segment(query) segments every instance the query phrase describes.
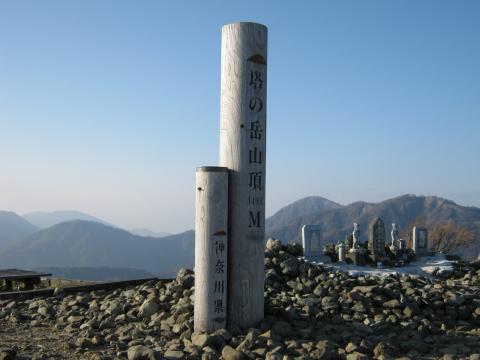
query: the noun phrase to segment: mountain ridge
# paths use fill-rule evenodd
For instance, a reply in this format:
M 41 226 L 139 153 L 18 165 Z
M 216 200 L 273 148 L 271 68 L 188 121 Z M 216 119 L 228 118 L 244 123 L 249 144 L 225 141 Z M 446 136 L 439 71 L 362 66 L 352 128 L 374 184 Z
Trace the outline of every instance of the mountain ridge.
M 56 267 L 105 267 L 141 269 L 157 275 L 166 276 L 171 276 L 182 266 L 193 266 L 194 244 L 193 230 L 162 238 L 146 238 L 134 235 L 125 230 L 108 226 L 100 223 L 81 220 L 75 220 L 58 224 L 46 229 L 41 230 L 16 243 L 0 254 L 0 263 L 7 267 L 37 268 Z
M 22 217 L 13 212 L 9 211 L 0 211 L 0 250 L 1 250 L 13 243 L 39 230 L 38 228 L 26 220 Z
M 80 211 L 74 210 L 59 210 L 50 212 L 40 211 L 30 212 L 23 215 L 23 218 L 31 223 L 41 229 L 45 229 L 63 222 L 66 222 L 76 220 L 80 220 L 91 221 L 100 223 L 114 227 L 116 226 L 104 220 L 86 213 Z
M 320 225 L 325 229 L 322 234 L 324 244 L 329 243 L 334 243 L 345 238 L 352 231 L 354 222 L 359 223 L 363 241 L 367 241 L 366 236 L 370 222 L 377 217 L 381 217 L 386 225 L 387 234 L 390 234 L 390 224 L 394 222 L 400 227 L 401 235 L 407 238 L 406 229 L 416 221 L 430 229 L 432 229 L 452 221 L 461 227 L 468 228 L 472 233 L 472 237 L 476 239 L 476 245 L 480 234 L 480 209 L 475 207 L 463 207 L 450 200 L 434 196 L 417 196 L 409 194 L 400 196 L 377 203 L 369 203 L 360 201 L 337 208 L 311 213 L 306 213 L 290 220 L 288 224 L 274 228 L 269 226 L 266 231 L 268 236 L 274 237 L 286 242 L 301 242 L 301 227 L 306 224 Z M 479 251 L 480 246 L 473 247 Z
M 0 252 L 0 264 L 4 267 L 34 268 L 69 267 L 85 268 L 102 267 L 144 270 L 159 276 L 171 276 L 181 267 L 192 267 L 194 262 L 194 234 L 193 230 L 178 234 L 161 237 L 146 237 L 133 234 L 129 231 L 92 221 L 76 220 L 60 223 L 45 229 L 40 230 L 16 214 L 9 212 L 3 212 L 3 219 L 13 219 L 26 227 L 13 241 Z M 323 243 L 334 243 L 345 238 L 353 230 L 353 222 L 360 223 L 361 242 L 367 241 L 368 224 L 377 216 L 382 217 L 386 225 L 387 235 L 385 240 L 389 241 L 390 223 L 397 222 L 402 237 L 408 239 L 407 230 L 416 220 L 430 230 L 449 222 L 454 222 L 461 226 L 469 229 L 476 241 L 454 251 L 468 259 L 476 257 L 480 251 L 480 209 L 475 207 L 463 207 L 450 200 L 434 196 L 417 196 L 409 194 L 376 203 L 359 201 L 346 205 L 342 205 L 319 196 L 311 196 L 296 201 L 282 208 L 266 220 L 266 236 L 276 238 L 286 242 L 301 242 L 301 227 L 306 224 L 318 224 L 324 229 L 321 234 Z M 1 227 L 2 212 L 0 212 L 0 235 L 7 233 Z

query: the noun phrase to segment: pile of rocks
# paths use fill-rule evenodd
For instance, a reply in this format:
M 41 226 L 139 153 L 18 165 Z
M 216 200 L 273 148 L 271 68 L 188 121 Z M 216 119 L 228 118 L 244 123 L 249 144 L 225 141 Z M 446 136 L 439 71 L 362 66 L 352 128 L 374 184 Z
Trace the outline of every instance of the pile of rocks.
M 193 334 L 193 294 L 194 274 L 188 270 L 181 270 L 174 282 L 150 282 L 130 289 L 107 292 L 98 291 L 65 296 L 60 290 L 53 297 L 28 300 L 0 301 L 0 345 L 12 345 L 12 341 L 2 344 L 2 330 L 17 340 L 15 351 L 24 357 L 38 353 L 42 356 L 62 355 L 68 358 L 189 359 L 316 359 L 463 358 L 480 359 L 480 292 L 478 288 L 479 268 L 473 268 L 455 271 L 451 278 L 427 278 L 409 275 L 383 277 L 365 276 L 353 277 L 341 272 L 336 272 L 299 260 L 303 249 L 296 245 L 282 245 L 278 240 L 268 240 L 265 255 L 265 319 L 254 328 L 242 329 L 232 324 L 226 329 L 210 334 Z M 58 338 L 58 345 L 48 351 L 27 346 L 43 329 L 46 339 Z

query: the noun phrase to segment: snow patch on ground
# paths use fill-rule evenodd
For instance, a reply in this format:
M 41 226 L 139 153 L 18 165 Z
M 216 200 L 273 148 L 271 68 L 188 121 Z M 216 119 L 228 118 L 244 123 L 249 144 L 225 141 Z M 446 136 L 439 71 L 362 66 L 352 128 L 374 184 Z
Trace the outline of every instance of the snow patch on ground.
M 383 277 L 394 275 L 405 274 L 425 276 L 436 274 L 440 274 L 448 272 L 453 272 L 455 261 L 447 260 L 445 254 L 437 253 L 431 256 L 425 256 L 402 267 L 381 268 L 377 268 L 366 266 L 360 266 L 344 263 L 322 263 L 318 262 L 316 263 L 321 264 L 332 271 L 337 271 L 348 272 L 348 274 L 352 276 L 365 275 L 373 275 Z

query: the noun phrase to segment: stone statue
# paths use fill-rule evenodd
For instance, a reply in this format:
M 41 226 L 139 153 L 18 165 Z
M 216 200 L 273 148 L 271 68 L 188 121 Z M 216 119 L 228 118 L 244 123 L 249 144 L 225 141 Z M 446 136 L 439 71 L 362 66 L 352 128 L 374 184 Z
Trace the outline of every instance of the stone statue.
M 356 223 L 354 223 L 354 229 L 352 233 L 353 241 L 353 248 L 359 248 L 360 232 L 358 228 L 358 224 Z
M 399 231 L 397 227 L 396 223 L 392 223 L 391 239 L 392 239 L 391 247 L 395 247 L 398 240 L 399 232 Z

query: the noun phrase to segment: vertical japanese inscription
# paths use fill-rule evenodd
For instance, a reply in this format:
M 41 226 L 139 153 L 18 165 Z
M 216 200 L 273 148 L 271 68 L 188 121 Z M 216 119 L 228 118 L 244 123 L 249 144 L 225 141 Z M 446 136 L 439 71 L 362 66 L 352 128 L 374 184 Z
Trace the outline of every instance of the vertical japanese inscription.
M 235 23 L 226 25 L 222 29 L 221 115 L 220 148 L 220 164 L 230 169 L 229 215 L 228 302 L 228 317 L 230 322 L 246 328 L 252 327 L 264 317 L 264 250 L 265 224 L 265 167 L 266 155 L 265 150 L 267 95 L 267 43 L 268 31 L 264 25 L 253 23 Z
M 265 131 L 266 117 L 265 106 L 266 74 L 265 63 L 262 61 L 258 61 L 259 56 L 252 56 L 249 60 L 249 70 L 247 73 L 248 94 L 247 101 L 248 108 L 247 110 L 249 122 L 246 126 L 246 135 L 248 139 L 248 169 L 246 183 L 248 187 L 247 195 L 248 197 L 248 235 L 254 237 L 264 236 L 264 222 L 265 216 L 264 212 L 265 150 Z
M 227 259 L 225 238 L 224 237 L 225 233 L 222 232 L 214 235 L 214 237 L 218 237 L 214 242 L 213 261 L 208 265 L 212 267 L 211 272 L 213 275 L 213 302 L 212 306 L 213 312 L 212 316 L 215 322 L 224 324 L 226 316 L 225 306 L 226 304 L 226 265 Z
M 227 257 L 228 247 L 228 169 L 224 167 L 199 167 L 196 173 L 196 206 L 195 229 L 195 273 L 194 332 L 211 332 L 226 326 L 227 303 L 228 263 Z

